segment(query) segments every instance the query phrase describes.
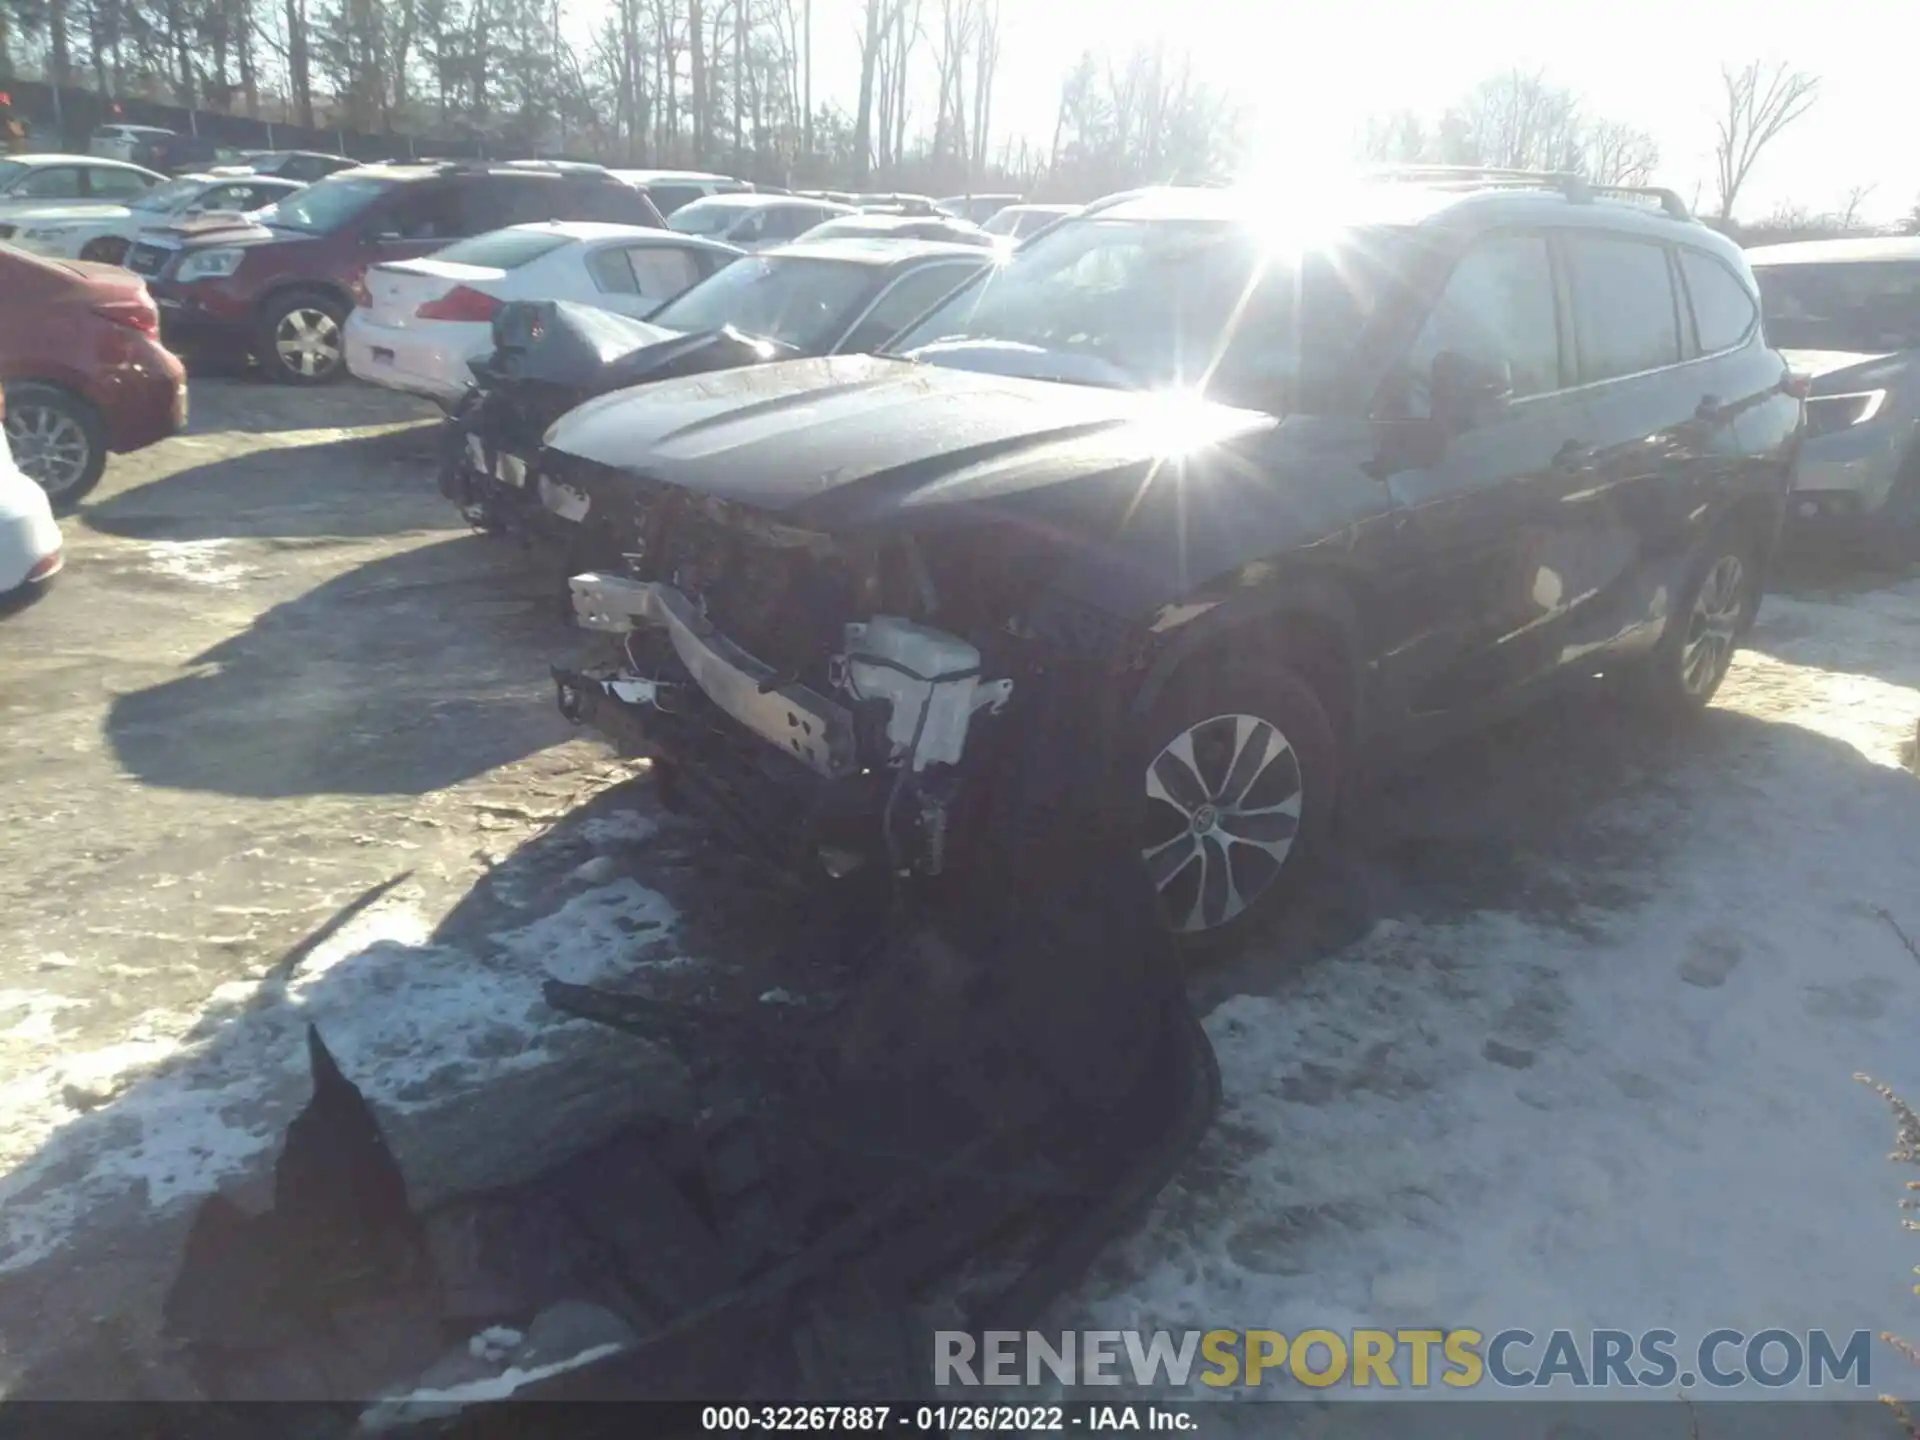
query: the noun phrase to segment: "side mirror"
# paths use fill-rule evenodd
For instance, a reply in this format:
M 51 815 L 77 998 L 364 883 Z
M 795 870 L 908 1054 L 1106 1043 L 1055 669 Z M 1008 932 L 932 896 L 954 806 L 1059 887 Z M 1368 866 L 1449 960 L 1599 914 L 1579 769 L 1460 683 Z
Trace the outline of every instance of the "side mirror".
M 1507 361 L 1486 361 L 1448 350 L 1433 357 L 1429 389 L 1431 413 L 1452 434 L 1488 423 L 1499 416 L 1513 399 L 1511 368 Z

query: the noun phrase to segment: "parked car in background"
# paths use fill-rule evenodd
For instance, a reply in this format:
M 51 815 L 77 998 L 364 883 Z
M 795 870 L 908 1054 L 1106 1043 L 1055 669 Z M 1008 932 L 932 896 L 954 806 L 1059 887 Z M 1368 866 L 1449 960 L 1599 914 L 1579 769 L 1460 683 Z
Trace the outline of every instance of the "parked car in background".
M 186 375 L 180 361 L 160 344 L 157 310 L 140 279 L 121 268 L 76 261 L 51 261 L 0 245 L 0 381 L 6 396 L 5 427 L 14 463 L 44 488 L 56 507 L 75 503 L 98 483 L 109 454 L 141 449 L 178 431 L 187 417 Z
M 1759 284 L 1769 337 L 1808 381 L 1807 432 L 1790 515 L 1796 526 L 1851 530 L 1899 559 L 1913 552 L 1920 537 L 1920 237 L 1875 237 L 1815 241 L 1756 248 L 1746 253 Z
M 178 139 L 177 133 L 168 128 L 115 123 L 102 125 L 95 129 L 89 139 L 88 152 L 93 155 L 132 163 L 141 147 Z
M 861 194 L 854 198 L 858 209 L 869 212 L 921 216 L 937 216 L 945 213 L 932 198 L 915 194 L 891 192 Z
M 617 177 L 646 191 L 663 216 L 670 217 L 683 206 L 710 195 L 752 192 L 755 187 L 732 177 L 706 172 L 620 169 L 613 172 Z
M 740 193 L 715 195 L 690 202 L 675 211 L 667 223 L 677 231 L 718 241 L 746 250 L 757 250 L 787 243 L 826 220 L 855 213 L 855 207 L 797 197 Z
M 347 157 L 328 153 L 293 150 L 278 151 L 242 151 L 235 163 L 254 173 L 304 183 L 310 183 L 347 169 L 353 169 L 360 163 Z
M 1076 213 L 1081 207 L 1069 205 L 1039 204 L 1023 204 L 1005 206 L 993 214 L 981 227 L 990 234 L 1016 240 L 1023 239 L 1060 219 Z
M 12 240 L 17 226 L 16 216 L 31 208 L 53 205 L 116 205 L 131 201 L 167 178 L 153 171 L 109 159 L 53 154 L 0 156 L 0 240 Z
M 0 605 L 13 606 L 46 588 L 63 564 L 62 538 L 46 491 L 19 469 L 13 461 L 5 427 L 5 387 L 0 385 Z
M 872 356 L 800 360 L 605 396 L 564 416 L 547 436 L 547 464 L 611 526 L 592 571 L 573 578 L 576 623 L 613 636 L 605 668 L 556 670 L 561 711 L 643 745 L 680 794 L 721 793 L 771 848 L 932 872 L 998 843 L 996 786 L 1045 762 L 1089 809 L 1130 817 L 1139 861 L 1114 882 L 1150 884 L 1169 929 L 1196 945 L 1231 940 L 1297 885 L 1359 757 L 1429 745 L 1603 670 L 1670 715 L 1707 706 L 1757 610 L 1781 521 L 1804 417 L 1790 371 L 1764 335 L 1753 278 L 1739 250 L 1667 193 L 1429 167 L 1343 195 L 1289 197 L 1317 222 L 1308 241 L 1274 244 L 1269 194 L 1170 188 L 1095 205 L 1038 236 Z M 1022 749 L 1072 732 L 1086 737 L 1073 754 Z
M 1002 242 L 972 223 L 944 216 L 922 217 L 868 213 L 862 212 L 825 221 L 803 234 L 802 240 L 862 238 L 941 241 L 956 244 L 990 247 Z
M 587 510 L 576 491 L 543 473 L 540 446 L 545 431 L 559 416 L 591 396 L 678 376 L 756 365 L 796 356 L 848 353 L 874 348 L 995 260 L 977 248 L 925 242 L 853 239 L 800 242 L 736 260 L 640 322 L 585 312 L 551 314 L 520 305 L 496 318 L 494 355 L 474 362 L 481 392 L 455 416 L 453 439 L 443 450 L 442 488 L 474 522 L 491 527 L 574 531 Z
M 125 263 L 148 281 L 160 308 L 169 342 L 183 349 L 212 348 L 251 355 L 271 379 L 294 384 L 330 383 L 346 374 L 344 329 L 370 265 L 424 257 L 452 242 L 525 221 L 557 219 L 601 221 L 658 228 L 664 223 L 645 193 L 598 168 L 524 163 L 363 166 L 328 176 L 240 225 L 140 237 Z
M 519 298 L 574 301 L 641 318 L 743 253 L 715 242 L 654 228 L 586 222 L 547 222 L 509 227 L 462 241 L 421 259 L 378 264 L 367 270 L 359 303 L 348 320 L 345 334 L 348 369 L 361 380 L 424 396 L 451 408 L 473 384 L 468 361 L 492 348 L 492 320 L 502 304 Z
M 119 205 L 96 204 L 25 209 L 16 213 L 14 243 L 31 252 L 55 258 L 76 258 L 104 263 L 120 263 L 141 231 L 190 216 L 244 214 L 272 204 L 303 187 L 302 183 L 243 174 L 222 176 L 192 175 L 164 182 Z
M 1021 202 L 1022 196 L 1015 194 L 969 194 L 944 197 L 938 201 L 940 208 L 957 217 L 982 225 L 1000 211 Z

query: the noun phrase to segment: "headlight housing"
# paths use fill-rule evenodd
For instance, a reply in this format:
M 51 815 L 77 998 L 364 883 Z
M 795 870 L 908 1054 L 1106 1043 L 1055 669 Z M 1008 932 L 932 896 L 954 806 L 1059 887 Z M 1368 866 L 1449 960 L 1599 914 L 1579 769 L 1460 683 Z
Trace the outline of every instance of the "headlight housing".
M 175 277 L 181 281 L 226 277 L 235 274 L 246 254 L 241 248 L 216 248 L 189 254 L 180 263 Z
M 1884 389 L 1844 394 L 1810 396 L 1806 403 L 1808 436 L 1815 436 L 1833 433 L 1870 421 L 1878 414 L 1886 398 Z

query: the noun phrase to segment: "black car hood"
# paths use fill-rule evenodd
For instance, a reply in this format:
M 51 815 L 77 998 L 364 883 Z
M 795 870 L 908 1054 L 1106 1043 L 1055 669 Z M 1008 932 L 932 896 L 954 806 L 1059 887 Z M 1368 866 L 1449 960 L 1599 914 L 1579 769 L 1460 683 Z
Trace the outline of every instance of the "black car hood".
M 1139 392 L 1020 378 L 869 355 L 790 361 L 673 380 L 591 399 L 562 417 L 548 432 L 544 444 L 565 455 L 786 516 L 793 523 L 831 530 L 930 521 L 938 514 L 1015 499 L 1095 476 L 1126 478 L 1156 464 L 1278 426 L 1273 416 L 1200 402 L 1175 402 Z

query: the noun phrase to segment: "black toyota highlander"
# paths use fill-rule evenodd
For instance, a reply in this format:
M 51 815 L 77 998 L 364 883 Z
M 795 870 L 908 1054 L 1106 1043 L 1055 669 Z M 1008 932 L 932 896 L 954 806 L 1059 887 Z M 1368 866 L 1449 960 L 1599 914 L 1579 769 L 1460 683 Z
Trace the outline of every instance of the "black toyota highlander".
M 697 802 L 741 837 L 839 873 L 878 860 L 898 874 L 937 872 L 992 844 L 1013 778 L 1078 770 L 1083 800 L 1126 807 L 1166 923 L 1191 942 L 1228 938 L 1282 898 L 1328 826 L 1343 777 L 1363 754 L 1425 746 L 1533 698 L 1557 680 L 1606 672 L 1672 715 L 1706 707 L 1757 611 L 1804 427 L 1800 386 L 1764 336 L 1753 277 L 1739 251 L 1666 191 L 1594 187 L 1572 176 L 1424 168 L 1367 176 L 1338 193 L 1292 197 L 1182 188 L 1128 193 L 1066 220 L 914 323 L 882 355 L 800 360 L 664 383 L 589 401 L 549 433 L 550 457 L 589 498 L 597 568 L 570 581 L 577 624 L 619 636 L 621 653 L 602 667 L 555 670 L 563 710 L 653 754 L 666 795 Z

